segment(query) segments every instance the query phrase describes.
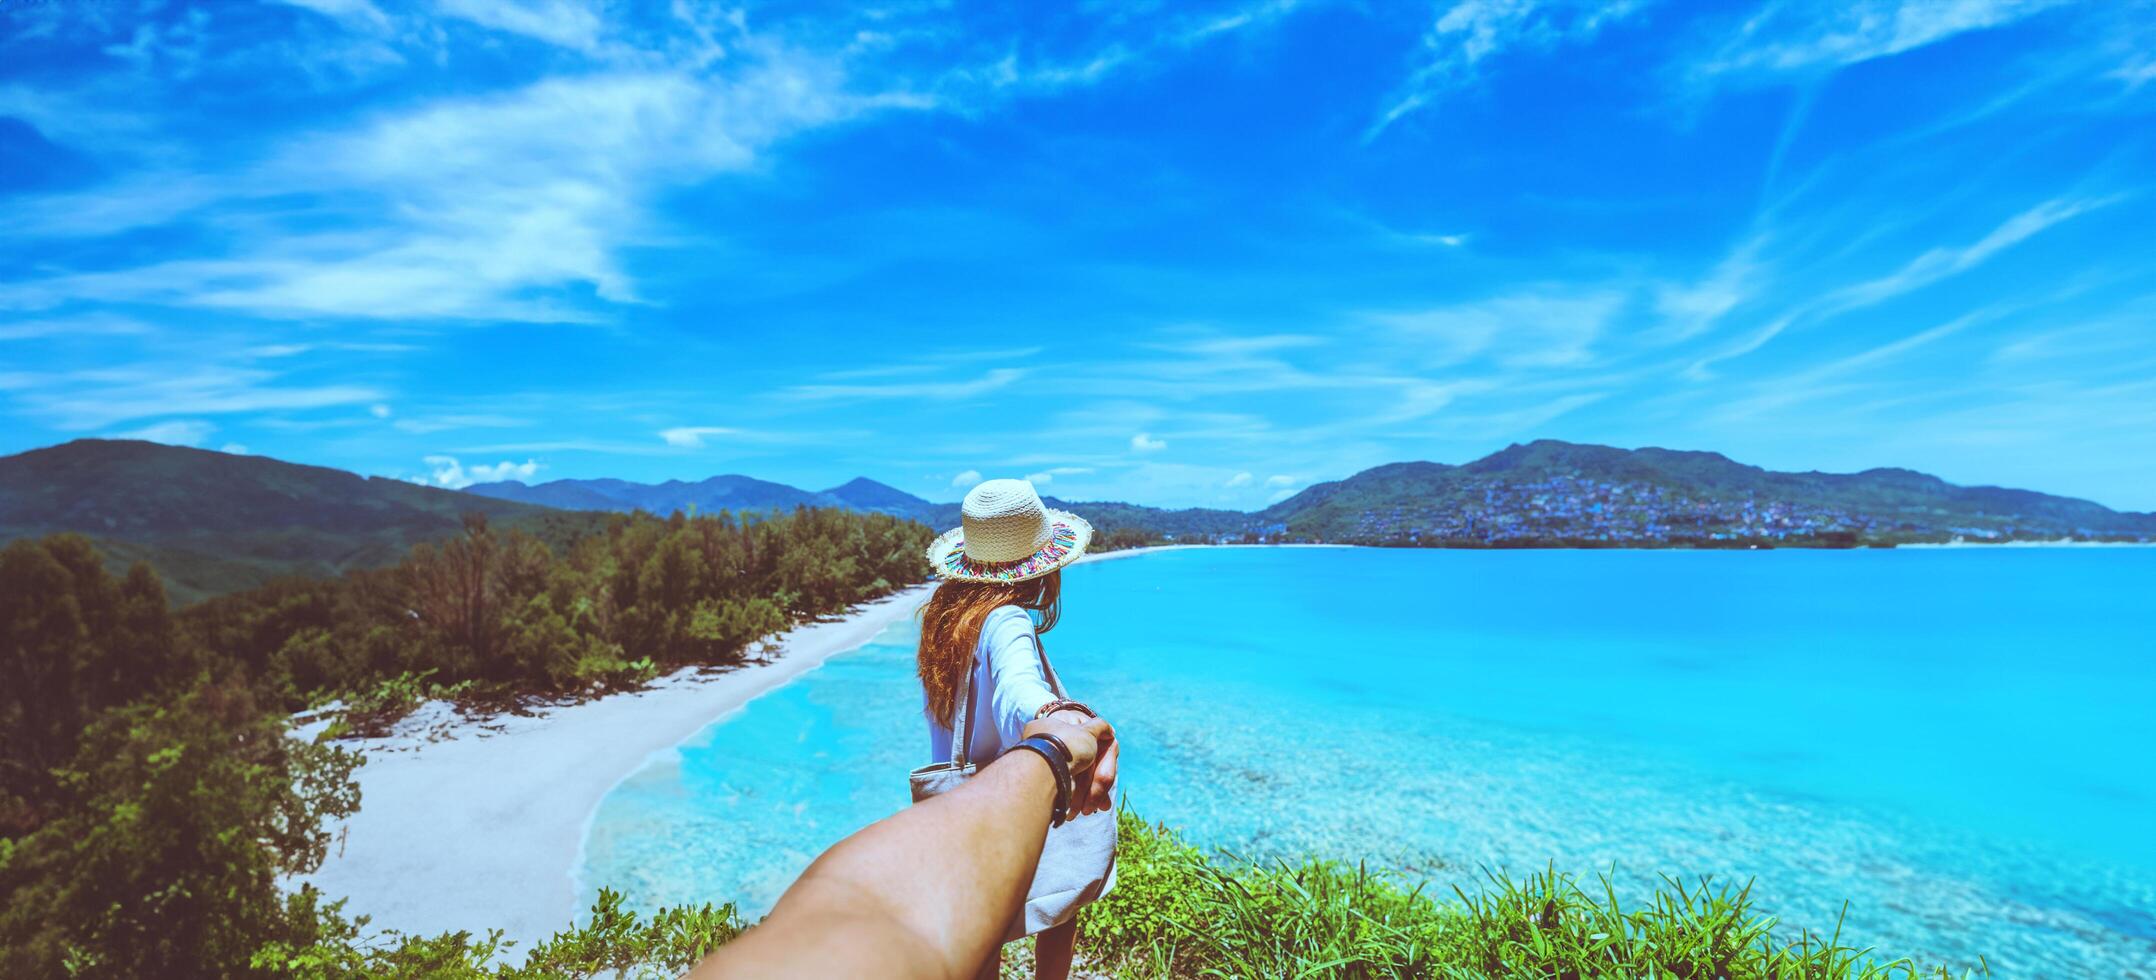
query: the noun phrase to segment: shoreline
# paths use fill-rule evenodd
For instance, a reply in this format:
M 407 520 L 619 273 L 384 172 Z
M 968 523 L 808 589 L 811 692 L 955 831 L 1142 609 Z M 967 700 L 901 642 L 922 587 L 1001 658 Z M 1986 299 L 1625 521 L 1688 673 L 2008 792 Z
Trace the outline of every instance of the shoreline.
M 585 835 L 601 798 L 654 757 L 839 654 L 857 649 L 924 602 L 932 586 L 919 584 L 856 607 L 835 619 L 808 623 L 766 639 L 766 659 L 711 674 L 690 666 L 658 679 L 642 690 L 540 709 L 532 716 L 463 717 L 444 701 L 427 702 L 385 736 L 345 743 L 368 758 L 355 774 L 361 788 L 361 809 L 334 827 L 329 855 L 315 872 L 287 879 L 287 887 L 314 884 L 329 900 L 348 899 L 346 914 L 371 916 L 369 927 L 419 935 L 498 929 L 515 943 L 508 960 L 567 926 L 580 914 L 577 887 Z
M 382 736 L 341 743 L 367 757 L 355 774 L 362 790 L 360 811 L 333 827 L 330 852 L 318 870 L 284 880 L 287 888 L 312 883 L 330 900 L 347 899 L 346 915 L 368 915 L 370 928 L 424 936 L 465 929 L 479 935 L 496 928 L 514 943 L 507 960 L 567 927 L 586 910 L 579 903 L 585 839 L 603 797 L 662 753 L 838 655 L 858 649 L 928 599 L 934 585 L 926 582 L 858 606 L 833 619 L 809 623 L 766 639 L 765 659 L 715 672 L 689 666 L 655 680 L 644 689 L 537 709 L 533 715 L 465 716 L 447 701 L 427 701 Z M 1076 565 L 1195 548 L 1343 548 L 1349 544 L 1169 544 L 1086 554 Z M 294 727 L 303 738 L 327 725 L 325 720 Z
M 1090 552 L 1077 559 L 1072 565 L 1115 560 L 1165 552 L 1196 549 L 1237 549 L 1256 548 L 1279 549 L 1331 549 L 1364 547 L 1359 545 L 1339 543 L 1285 542 L 1278 543 L 1178 544 L 1150 545 L 1105 552 Z

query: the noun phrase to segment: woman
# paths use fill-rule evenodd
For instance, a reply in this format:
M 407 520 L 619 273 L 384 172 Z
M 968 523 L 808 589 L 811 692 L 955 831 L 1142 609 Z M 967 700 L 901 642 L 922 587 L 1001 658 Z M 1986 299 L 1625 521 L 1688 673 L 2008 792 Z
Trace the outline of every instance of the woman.
M 943 534 L 928 550 L 929 561 L 942 582 L 923 609 L 918 661 L 934 762 L 945 763 L 954 759 L 954 728 L 963 728 L 968 706 L 960 701 L 964 691 L 973 715 L 969 762 L 983 767 L 1021 740 L 1025 724 L 1043 716 L 1083 725 L 1093 709 L 1062 696 L 1037 637 L 1055 627 L 1060 614 L 1060 569 L 1083 554 L 1092 534 L 1090 524 L 1072 514 L 1046 509 L 1030 482 L 992 479 L 973 488 L 962 503 L 962 527 Z M 1098 890 L 1044 904 L 1031 901 L 1014 930 L 1037 931 L 1036 976 L 1042 980 L 1061 980 L 1068 975 L 1075 944 L 1077 906 L 1097 899 L 1113 881 L 1112 870 Z M 1111 821 L 1117 750 L 1111 738 L 1103 748 L 1084 798 L 1083 819 Z M 981 976 L 994 977 L 1001 958 L 992 956 Z

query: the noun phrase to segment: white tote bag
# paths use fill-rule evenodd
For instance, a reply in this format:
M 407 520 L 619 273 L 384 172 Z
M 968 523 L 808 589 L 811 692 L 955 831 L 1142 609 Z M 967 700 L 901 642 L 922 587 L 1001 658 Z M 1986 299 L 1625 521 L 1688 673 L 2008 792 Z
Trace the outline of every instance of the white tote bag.
M 1105 895 L 1114 885 L 1117 836 L 1117 814 L 1112 808 L 1103 812 L 1072 816 L 1060 826 L 1050 828 L 1023 908 L 1005 932 L 1005 943 L 1068 921 L 1078 908 Z M 974 719 L 972 700 L 973 663 L 968 664 L 957 696 L 964 721 L 954 730 L 953 761 L 916 768 L 910 775 L 913 799 L 915 803 L 956 789 L 977 770 L 969 758 Z M 1057 698 L 1068 698 L 1036 635 L 1033 639 L 1046 677 Z

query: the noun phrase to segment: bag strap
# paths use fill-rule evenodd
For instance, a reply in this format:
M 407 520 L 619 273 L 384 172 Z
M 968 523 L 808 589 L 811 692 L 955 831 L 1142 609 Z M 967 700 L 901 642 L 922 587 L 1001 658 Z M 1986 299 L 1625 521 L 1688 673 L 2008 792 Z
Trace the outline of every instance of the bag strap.
M 974 713 L 972 696 L 973 676 L 978 667 L 978 640 L 975 656 L 969 658 L 957 695 L 963 717 L 962 730 L 954 731 L 954 737 L 958 739 L 953 750 L 953 762 L 962 769 L 970 765 L 970 746 L 974 725 Z M 1060 699 L 1068 696 L 1046 655 L 1036 627 L 1032 626 L 1029 616 L 1029 635 L 1033 642 L 1045 677 L 1053 694 Z
M 1059 699 L 1068 699 L 1068 695 L 1047 656 L 1037 631 L 1031 635 L 1046 679 L 1054 695 Z
M 970 767 L 970 745 L 974 727 L 974 714 L 972 702 L 973 677 L 978 665 L 978 640 L 976 640 L 976 656 L 969 656 L 957 695 L 963 719 L 963 731 L 954 733 L 956 740 L 953 752 L 953 762 L 961 770 Z

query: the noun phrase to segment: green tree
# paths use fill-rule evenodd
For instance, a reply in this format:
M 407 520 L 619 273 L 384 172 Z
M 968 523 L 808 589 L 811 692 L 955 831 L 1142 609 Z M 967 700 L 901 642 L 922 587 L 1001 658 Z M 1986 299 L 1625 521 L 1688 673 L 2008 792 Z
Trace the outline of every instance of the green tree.
M 305 938 L 306 925 L 289 922 L 275 879 L 318 867 L 330 838 L 322 823 L 355 811 L 359 793 L 350 773 L 361 759 L 352 753 L 287 738 L 282 717 L 264 712 L 244 683 L 206 683 L 164 704 L 137 704 L 108 712 L 84 732 L 75 758 L 58 771 L 60 813 L 26 837 L 0 842 L 0 893 L 9 896 L 0 921 L 0 974 L 29 977 L 88 972 L 108 976 L 226 976 L 247 974 L 254 950 L 271 938 Z
M 58 535 L 38 541 L 18 540 L 0 550 L 0 834 L 21 832 L 35 826 L 53 788 L 51 770 L 74 754 L 77 738 L 89 721 L 108 708 L 164 688 L 192 673 L 194 662 L 178 655 L 164 592 L 154 573 L 139 564 L 117 583 L 104 569 L 104 559 L 87 540 L 77 535 Z

